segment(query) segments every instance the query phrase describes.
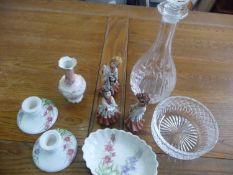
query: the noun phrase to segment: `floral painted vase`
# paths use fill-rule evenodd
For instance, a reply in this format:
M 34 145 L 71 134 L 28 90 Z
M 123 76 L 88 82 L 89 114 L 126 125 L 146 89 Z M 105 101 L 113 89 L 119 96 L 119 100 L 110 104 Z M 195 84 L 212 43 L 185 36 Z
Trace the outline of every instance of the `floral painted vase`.
M 61 58 L 60 57 L 58 64 L 61 69 L 65 70 L 65 75 L 62 76 L 59 82 L 58 88 L 60 93 L 70 102 L 74 103 L 78 103 L 82 101 L 86 87 L 86 82 L 84 78 L 79 74 L 75 74 L 74 72 L 74 68 L 77 64 L 77 60 L 75 58 L 71 58 L 71 57 L 66 56 Z

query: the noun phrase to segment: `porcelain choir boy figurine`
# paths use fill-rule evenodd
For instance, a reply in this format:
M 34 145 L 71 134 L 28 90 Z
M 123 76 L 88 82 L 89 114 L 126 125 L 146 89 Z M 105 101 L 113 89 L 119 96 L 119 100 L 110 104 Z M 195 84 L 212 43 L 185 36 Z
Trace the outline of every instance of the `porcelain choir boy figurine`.
M 109 65 L 104 65 L 103 68 L 103 82 L 109 81 L 109 83 L 111 86 L 111 92 L 113 96 L 117 93 L 118 93 L 119 89 L 118 71 L 118 67 L 122 62 L 122 61 L 121 57 L 117 56 L 114 56 L 111 60 Z
M 100 125 L 109 126 L 117 122 L 118 118 L 120 117 L 120 113 L 118 109 L 118 106 L 115 101 L 113 95 L 112 97 L 111 92 L 108 86 L 106 84 L 102 90 L 102 95 L 103 95 L 101 103 L 98 108 L 97 111 L 96 115 L 97 117 L 97 121 Z
M 144 121 L 144 119 L 143 116 L 146 110 L 146 108 L 150 100 L 150 99 L 147 93 L 139 93 L 135 96 L 138 98 L 138 103 L 135 104 L 131 106 L 128 117 L 126 117 L 125 122 L 125 124 L 129 130 L 133 132 L 137 132 L 141 130 L 143 128 L 145 119 Z
M 86 82 L 84 78 L 80 75 L 79 74 L 75 74 L 73 70 L 77 63 L 77 61 L 75 58 L 71 58 L 71 57 L 66 56 L 61 58 L 60 58 L 58 63 L 60 68 L 64 69 L 65 71 L 65 75 L 62 76 L 59 82 L 59 84 L 58 88 L 61 94 L 70 102 L 75 103 L 79 103 L 83 99 L 83 95 L 85 91 L 86 87 Z

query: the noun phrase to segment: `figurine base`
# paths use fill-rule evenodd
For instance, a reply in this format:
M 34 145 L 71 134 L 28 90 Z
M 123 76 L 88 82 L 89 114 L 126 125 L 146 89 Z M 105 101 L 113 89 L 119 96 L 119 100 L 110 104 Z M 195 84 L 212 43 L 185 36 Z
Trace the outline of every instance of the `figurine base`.
M 97 121 L 100 125 L 109 126 L 110 126 L 116 123 L 118 120 L 120 116 L 120 113 L 119 112 L 115 112 L 115 114 L 110 118 L 105 118 L 99 114 L 98 110 L 96 114 L 97 120 Z
M 83 95 L 82 95 L 79 97 L 74 99 L 66 98 L 69 102 L 74 103 L 78 103 L 82 101 L 83 97 Z
M 86 82 L 82 76 L 77 74 L 75 74 L 75 80 L 73 84 L 71 85 L 66 84 L 65 77 L 66 76 L 62 76 L 62 78 L 60 79 L 58 88 L 60 92 L 69 102 L 74 103 L 78 103 L 82 101 L 84 92 L 85 92 L 86 88 Z
M 133 132 L 138 132 L 143 129 L 145 121 L 146 120 L 142 119 L 136 122 L 131 120 L 128 116 L 125 120 L 125 124 L 128 129 Z

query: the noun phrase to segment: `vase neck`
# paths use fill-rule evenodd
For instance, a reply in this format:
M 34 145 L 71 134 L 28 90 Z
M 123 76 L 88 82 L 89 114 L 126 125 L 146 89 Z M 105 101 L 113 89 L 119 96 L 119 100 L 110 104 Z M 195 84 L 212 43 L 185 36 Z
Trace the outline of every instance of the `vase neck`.
M 171 47 L 173 38 L 176 28 L 176 23 L 170 23 L 163 21 L 163 18 L 160 25 L 160 28 L 157 36 L 157 38 L 154 45 L 154 49 L 158 50 L 162 52 L 165 51 L 169 51 L 169 52 L 171 51 Z
M 74 83 L 75 79 L 75 74 L 73 69 L 69 69 L 71 70 L 66 70 L 65 74 L 65 78 L 66 84 L 71 85 Z

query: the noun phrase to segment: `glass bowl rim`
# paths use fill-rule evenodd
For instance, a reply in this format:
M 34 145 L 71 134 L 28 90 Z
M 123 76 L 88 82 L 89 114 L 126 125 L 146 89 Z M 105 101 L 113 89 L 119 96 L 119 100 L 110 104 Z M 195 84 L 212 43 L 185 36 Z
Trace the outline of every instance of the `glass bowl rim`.
M 151 124 L 152 135 L 155 141 L 162 150 L 171 156 L 168 150 L 171 150 L 172 152 L 176 152 L 183 156 L 188 157 L 192 156 L 195 158 L 188 158 L 190 159 L 194 159 L 199 157 L 203 155 L 213 149 L 218 141 L 219 137 L 219 129 L 217 123 L 213 114 L 212 113 L 205 105 L 198 101 L 193 98 L 184 96 L 171 96 L 161 101 L 156 107 L 153 114 Z M 199 105 L 207 111 L 208 114 L 209 112 L 210 117 L 213 122 L 215 130 L 216 140 L 208 149 L 202 151 L 192 152 L 187 152 L 180 150 L 176 148 L 166 141 L 160 133 L 156 124 L 154 124 L 156 121 L 157 110 L 166 103 L 173 99 L 184 99 L 190 101 Z M 157 142 L 157 140 L 160 140 L 165 146 L 166 144 L 166 148 L 163 148 L 160 143 Z M 180 159 L 182 159 L 176 156 L 172 156 L 173 157 Z M 154 133 L 155 130 L 155 135 Z

